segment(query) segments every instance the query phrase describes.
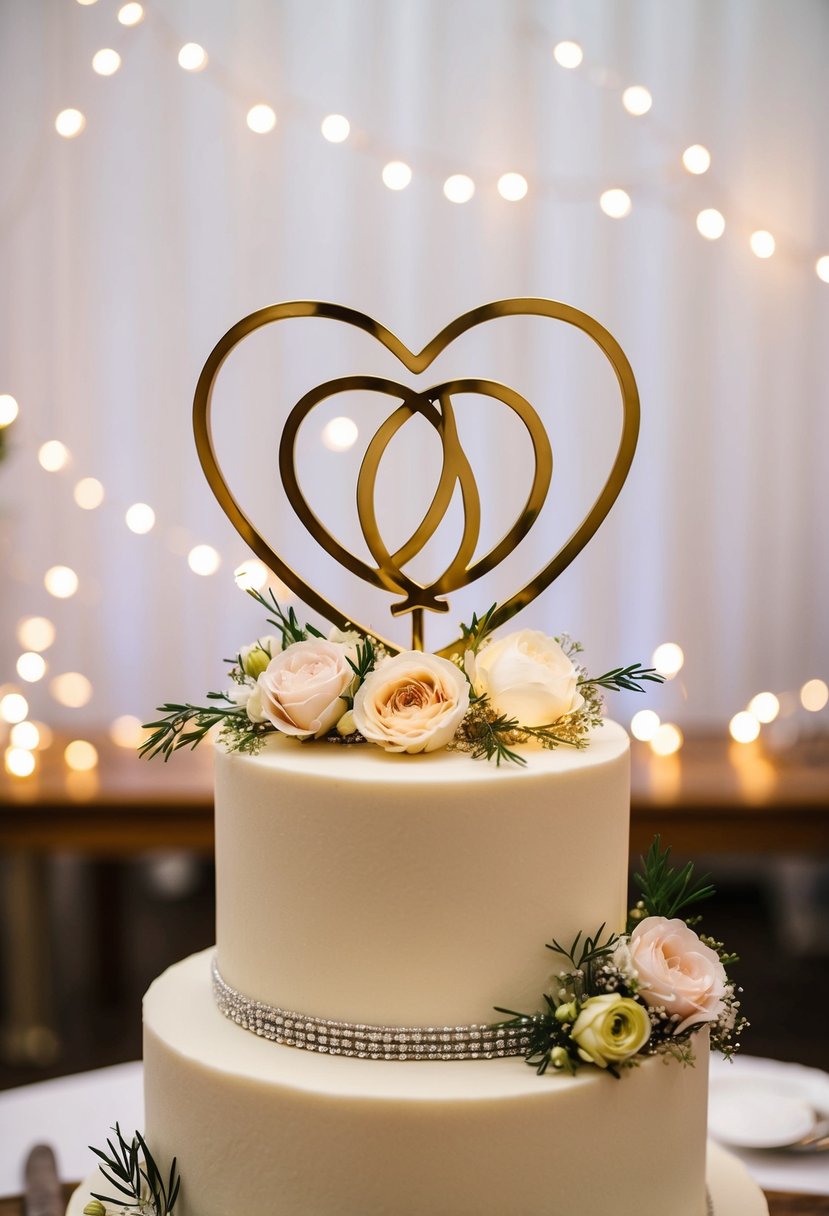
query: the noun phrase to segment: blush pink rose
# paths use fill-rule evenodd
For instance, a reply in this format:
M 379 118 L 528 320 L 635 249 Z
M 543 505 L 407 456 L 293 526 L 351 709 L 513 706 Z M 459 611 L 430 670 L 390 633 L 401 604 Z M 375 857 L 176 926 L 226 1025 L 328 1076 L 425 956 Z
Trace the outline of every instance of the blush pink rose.
M 701 941 L 698 935 L 681 920 L 655 916 L 646 918 L 637 925 L 624 948 L 638 983 L 637 995 L 651 1007 L 662 1006 L 669 1015 L 676 1015 L 678 1020 L 674 1033 L 679 1033 L 694 1025 L 715 1021 L 723 1009 L 727 986 L 726 972 L 716 952 Z
M 355 677 L 347 659 L 353 656 L 352 647 L 315 638 L 310 640 L 293 643 L 272 658 L 265 670 L 258 677 L 257 686 L 248 703 L 247 712 L 253 721 L 269 721 L 279 732 L 298 737 L 320 737 L 333 728 L 346 709 L 344 697 L 348 696 Z

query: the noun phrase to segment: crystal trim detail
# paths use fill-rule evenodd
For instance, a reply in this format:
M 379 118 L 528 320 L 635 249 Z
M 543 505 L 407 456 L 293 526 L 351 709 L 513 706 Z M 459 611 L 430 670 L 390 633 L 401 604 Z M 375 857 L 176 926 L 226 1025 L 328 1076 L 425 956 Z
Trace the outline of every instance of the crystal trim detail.
M 259 1036 L 283 1045 L 334 1055 L 391 1060 L 446 1060 L 485 1059 L 524 1055 L 529 1045 L 528 1022 L 509 1027 L 490 1025 L 401 1027 L 349 1023 L 286 1010 L 249 998 L 232 987 L 221 977 L 215 956 L 212 962 L 213 993 L 219 1011 L 231 1021 Z

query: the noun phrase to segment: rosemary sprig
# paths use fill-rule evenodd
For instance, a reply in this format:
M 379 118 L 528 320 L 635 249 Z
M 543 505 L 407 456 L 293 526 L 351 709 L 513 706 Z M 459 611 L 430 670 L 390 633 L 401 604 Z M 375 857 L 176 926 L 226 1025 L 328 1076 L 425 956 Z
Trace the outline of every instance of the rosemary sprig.
M 248 720 L 244 706 L 234 705 L 223 693 L 208 693 L 208 699 L 228 701 L 228 706 L 210 707 L 170 703 L 157 707 L 157 711 L 164 714 L 163 718 L 144 724 L 144 729 L 153 731 L 139 746 L 138 751 L 140 756 L 150 759 L 160 753 L 167 762 L 174 751 L 186 746 L 195 748 L 215 725 L 228 726 Z
M 628 690 L 626 691 L 645 692 L 641 682 L 646 681 L 657 683 L 663 683 L 665 678 L 653 668 L 643 668 L 638 662 L 625 667 L 615 668 L 596 678 L 591 678 L 585 675 L 578 680 L 578 687 L 583 688 L 590 685 L 613 691 Z
M 93 1193 L 93 1197 L 105 1203 L 147 1211 L 147 1204 L 153 1216 L 170 1216 L 179 1195 L 180 1183 L 176 1158 L 173 1158 L 166 1183 L 141 1134 L 136 1131 L 129 1144 L 125 1139 L 117 1122 L 113 1130 L 117 1141 L 107 1140 L 108 1153 L 90 1145 L 91 1151 L 101 1160 L 100 1173 L 121 1194 L 116 1197 Z
M 346 703 L 349 709 L 353 707 L 354 694 L 374 668 L 377 660 L 376 650 L 370 637 L 365 637 L 357 645 L 355 661 L 346 656 L 346 660 L 355 674 L 356 680 L 352 694 L 342 698 Z
M 585 969 L 614 950 L 619 938 L 619 934 L 609 933 L 603 943 L 602 936 L 607 925 L 603 923 L 593 936 L 578 933 L 569 949 L 563 946 L 555 939 L 546 945 L 547 948 L 564 957 L 571 963 L 574 971 Z
M 266 618 L 267 622 L 275 627 L 281 636 L 283 649 L 294 642 L 307 640 L 309 634 L 318 637 L 322 636 L 318 631 L 308 624 L 303 628 L 300 624 L 293 607 L 289 607 L 287 615 L 276 599 L 272 589 L 268 589 L 268 599 L 253 588 L 248 588 L 247 593 L 269 613 L 274 614 Z
M 469 626 L 461 622 L 460 628 L 465 650 L 470 650 L 475 654 L 494 628 L 493 619 L 498 605 L 494 602 L 490 607 L 480 618 L 474 612 Z
M 640 891 L 645 911 L 649 916 L 663 916 L 670 919 L 676 916 L 682 909 L 711 897 L 716 892 L 707 875 L 695 880 L 693 863 L 689 862 L 679 871 L 669 864 L 671 852 L 670 846 L 662 850 L 660 836 L 656 835 L 646 856 L 639 859 L 643 870 L 634 874 L 634 880 Z

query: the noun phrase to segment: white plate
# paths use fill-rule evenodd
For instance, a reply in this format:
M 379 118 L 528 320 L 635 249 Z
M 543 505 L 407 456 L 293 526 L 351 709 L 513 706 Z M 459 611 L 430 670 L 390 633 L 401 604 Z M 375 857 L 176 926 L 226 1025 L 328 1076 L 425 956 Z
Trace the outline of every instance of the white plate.
M 801 1154 L 767 1146 L 796 1136 L 800 1129 L 808 1132 L 808 1112 L 813 1110 L 818 1117 L 829 1116 L 829 1075 L 819 1069 L 752 1057 L 739 1057 L 731 1064 L 712 1057 L 709 1104 L 709 1131 L 712 1138 L 729 1145 L 764 1189 L 829 1194 L 829 1153 Z

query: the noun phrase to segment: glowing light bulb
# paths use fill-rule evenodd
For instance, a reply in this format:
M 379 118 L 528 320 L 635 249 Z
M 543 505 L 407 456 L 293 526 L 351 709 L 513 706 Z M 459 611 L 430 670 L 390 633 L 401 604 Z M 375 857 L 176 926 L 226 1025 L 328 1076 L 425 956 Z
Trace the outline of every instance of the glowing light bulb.
M 209 576 L 217 571 L 221 562 L 220 556 L 216 549 L 206 544 L 200 544 L 193 547 L 188 554 L 187 559 L 189 568 L 195 573 L 204 576 Z
M 807 681 L 800 690 L 800 699 L 802 707 L 811 712 L 820 712 L 829 702 L 829 687 L 826 682 L 818 678 Z
M 105 492 L 102 483 L 94 477 L 86 477 L 77 482 L 73 491 L 74 500 L 77 506 L 85 510 L 93 510 L 100 506 L 104 499 Z
M 4 756 L 4 762 L 6 770 L 12 776 L 23 778 L 30 776 L 35 769 L 36 761 L 32 751 L 18 747 L 11 747 L 6 749 Z
M 765 230 L 759 230 L 752 233 L 750 239 L 750 246 L 752 251 L 758 258 L 763 259 L 769 258 L 774 254 L 776 246 L 775 239 L 771 233 Z
M 647 113 L 652 107 L 652 95 L 646 87 L 633 85 L 626 88 L 622 94 L 622 103 L 627 112 L 634 116 L 641 116 Z
M 652 751 L 658 756 L 671 756 L 681 749 L 684 739 L 682 732 L 679 727 L 671 723 L 662 723 L 657 729 L 649 742 Z
M 117 72 L 121 65 L 122 60 L 120 54 L 112 48 L 105 48 L 96 52 L 92 60 L 92 66 L 94 71 L 101 76 L 110 76 Z
M 55 640 L 56 632 L 54 624 L 46 617 L 33 616 L 21 619 L 18 623 L 16 633 L 18 642 L 27 650 L 40 652 L 49 648 Z
M 829 283 L 829 255 L 823 255 L 817 259 L 815 266 L 816 272 L 819 278 L 823 281 Z
M 575 69 L 583 62 L 583 51 L 580 45 L 574 41 L 565 40 L 556 44 L 553 49 L 553 55 L 557 63 L 562 67 L 568 69 Z
M 64 468 L 70 459 L 70 452 L 63 443 L 57 440 L 51 440 L 44 443 L 38 450 L 38 462 L 45 471 L 56 472 Z
M 766 724 L 770 723 L 776 719 L 780 710 L 780 702 L 776 695 L 770 692 L 761 692 L 754 696 L 749 703 L 748 710 L 760 723 Z
M 611 218 L 624 218 L 630 213 L 632 206 L 631 198 L 627 192 L 619 188 L 611 188 L 602 193 L 599 201 L 602 211 Z
M 640 741 L 648 742 L 653 739 L 660 725 L 659 715 L 654 711 L 649 709 L 645 709 L 636 712 L 631 720 L 630 729 L 633 736 Z
M 208 57 L 204 48 L 199 43 L 189 42 L 182 46 L 178 54 L 178 63 L 185 71 L 197 72 L 202 70 L 207 66 Z
M 132 27 L 140 23 L 144 17 L 144 10 L 142 4 L 134 2 L 124 4 L 119 10 L 117 16 L 118 22 L 127 27 Z
M 24 720 L 12 726 L 9 737 L 12 746 L 30 751 L 37 749 L 40 743 L 40 731 L 34 722 Z
M 357 440 L 359 433 L 358 429 L 354 421 L 347 417 L 336 417 L 328 422 L 322 430 L 322 441 L 327 448 L 334 451 L 344 451 L 350 449 Z
M 276 113 L 269 105 L 262 103 L 252 106 L 246 117 L 247 125 L 251 131 L 261 134 L 266 134 L 273 130 L 277 121 Z
M 116 746 L 127 749 L 132 749 L 138 746 L 144 736 L 143 726 L 140 719 L 132 715 L 121 715 L 110 724 L 109 734 L 111 739 Z
M 57 676 L 52 679 L 49 686 L 51 694 L 58 703 L 68 708 L 81 708 L 89 702 L 93 693 L 91 682 L 82 673 L 68 672 Z
M 382 170 L 382 181 L 390 190 L 399 191 L 405 189 L 410 183 L 412 179 L 412 171 L 409 165 L 404 162 L 396 160 L 387 163 Z
M 443 190 L 445 197 L 450 201 L 457 204 L 467 203 L 475 194 L 475 182 L 468 176 L 464 174 L 454 174 L 447 178 L 444 183 Z
M 350 131 L 350 125 L 349 121 L 345 116 L 338 114 L 330 114 L 324 118 L 321 124 L 321 133 L 326 140 L 333 143 L 339 143 L 344 142 L 348 138 Z
M 268 583 L 269 572 L 263 563 L 255 559 L 249 559 L 240 564 L 234 571 L 234 578 L 237 586 L 244 590 L 254 590 L 259 591 Z
M 78 739 L 70 742 L 64 749 L 64 758 L 68 768 L 76 772 L 87 772 L 95 768 L 98 763 L 98 752 L 92 743 L 86 740 Z
M 725 219 L 719 211 L 713 208 L 708 208 L 699 212 L 696 218 L 696 227 L 701 236 L 709 240 L 719 239 L 723 234 L 726 226 Z
M 68 108 L 59 112 L 55 119 L 55 128 L 58 134 L 67 139 L 71 139 L 81 134 L 85 127 L 86 121 L 84 114 L 76 108 Z
M 707 148 L 699 144 L 694 144 L 685 149 L 682 155 L 682 162 L 686 171 L 694 175 L 701 175 L 709 170 L 711 162 L 711 155 Z
M 27 719 L 29 707 L 26 698 L 18 693 L 12 692 L 4 695 L 0 700 L 0 719 L 13 725 Z
M 760 724 L 754 714 L 748 711 L 740 711 L 731 718 L 728 729 L 730 734 L 736 742 L 746 744 L 756 740 L 760 732 Z
M 681 669 L 684 663 L 684 653 L 677 643 L 667 642 L 657 647 L 653 653 L 651 663 L 658 673 L 667 679 L 673 679 Z
M 125 514 L 125 524 L 133 533 L 141 535 L 148 533 L 153 527 L 155 523 L 155 514 L 152 508 L 146 504 L 138 502 L 130 506 Z
M 9 394 L 0 394 L 0 429 L 8 426 L 15 420 L 19 412 L 19 405 L 15 398 Z
M 497 188 L 501 197 L 508 201 L 519 201 L 525 197 L 528 191 L 528 182 L 524 176 L 516 172 L 507 172 L 498 179 Z
M 47 592 L 56 598 L 63 599 L 71 598 L 77 591 L 79 583 L 78 576 L 71 568 L 58 565 L 47 570 L 44 576 L 44 584 Z
M 39 653 L 28 651 L 20 655 L 17 660 L 16 667 L 17 674 L 21 679 L 31 683 L 37 682 L 44 676 L 47 666 L 45 661 Z

